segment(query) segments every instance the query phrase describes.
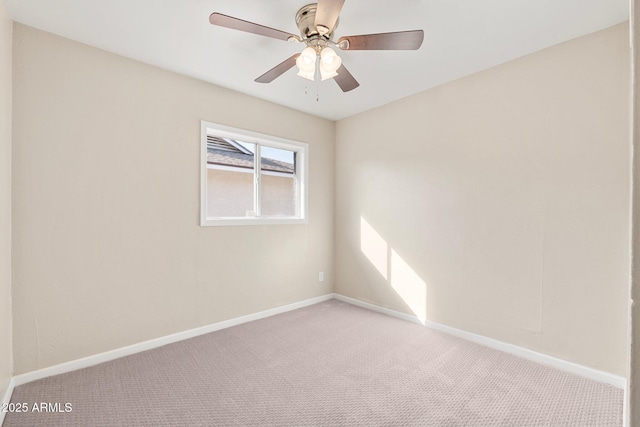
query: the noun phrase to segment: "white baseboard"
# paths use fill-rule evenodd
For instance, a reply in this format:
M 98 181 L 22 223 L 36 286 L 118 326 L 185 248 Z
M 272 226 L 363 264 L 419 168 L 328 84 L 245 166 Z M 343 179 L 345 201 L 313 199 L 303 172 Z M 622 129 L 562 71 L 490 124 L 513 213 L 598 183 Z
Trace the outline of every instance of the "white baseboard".
M 12 378 L 11 390 L 16 386 L 55 375 L 61 374 L 92 366 L 119 358 L 198 336 L 245 323 L 283 313 L 332 299 L 334 294 L 325 295 L 255 313 L 170 335 L 150 340 L 68 362 L 18 375 Z
M 527 359 L 542 364 L 620 388 L 626 389 L 626 378 L 601 371 L 490 338 L 419 318 L 418 317 L 356 299 L 333 293 L 287 305 L 197 328 L 124 347 L 19 375 L 13 377 L 3 400 L 8 402 L 14 387 L 36 380 L 84 368 L 169 344 L 230 327 L 261 319 L 318 303 L 334 298 L 341 301 L 435 329 L 466 340 Z
M 10 403 L 13 392 L 14 387 L 15 385 L 14 378 L 12 377 L 9 382 L 7 388 L 7 389 L 0 403 L 0 405 L 8 404 Z M 0 411 L 0 427 L 3 424 L 6 412 Z
M 487 337 L 434 322 L 394 310 L 338 294 L 333 294 L 335 299 L 411 322 L 423 325 L 436 330 L 488 347 L 524 358 L 535 362 L 601 382 L 614 386 L 618 388 L 626 389 L 626 378 L 571 362 Z
M 374 311 L 394 317 L 410 322 L 422 325 L 425 325 L 425 321 L 419 319 L 417 316 L 404 313 L 391 309 L 346 296 L 340 294 L 334 293 L 333 298 L 347 303 Z

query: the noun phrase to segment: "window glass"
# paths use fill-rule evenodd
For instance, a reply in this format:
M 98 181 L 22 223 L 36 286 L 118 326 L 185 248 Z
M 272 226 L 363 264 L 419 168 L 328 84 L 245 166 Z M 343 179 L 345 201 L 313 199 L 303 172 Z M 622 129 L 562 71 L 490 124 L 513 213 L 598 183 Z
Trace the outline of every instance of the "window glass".
M 243 143 L 242 146 L 248 149 L 249 153 L 235 151 L 218 146 L 211 146 L 211 143 L 207 148 L 207 217 L 252 217 L 256 216 L 254 179 L 255 161 L 253 153 L 256 149 L 254 144 Z
M 293 151 L 264 146 L 261 146 L 260 155 L 261 172 L 260 177 L 261 184 L 260 188 L 261 214 L 266 217 L 291 217 L 296 216 L 297 195 L 296 182 L 296 153 Z

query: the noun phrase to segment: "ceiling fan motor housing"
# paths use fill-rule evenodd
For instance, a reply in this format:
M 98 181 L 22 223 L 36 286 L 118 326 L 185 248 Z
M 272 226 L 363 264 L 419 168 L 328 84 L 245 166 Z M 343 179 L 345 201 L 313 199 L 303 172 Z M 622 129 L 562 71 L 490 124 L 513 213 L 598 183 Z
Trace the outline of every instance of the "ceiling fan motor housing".
M 296 14 L 295 20 L 303 39 L 309 39 L 315 37 L 321 37 L 328 41 L 332 39 L 333 35 L 333 31 L 338 27 L 339 19 L 337 20 L 332 32 L 328 33 L 329 29 L 325 27 L 319 26 L 317 29 L 315 25 L 315 20 L 317 7 L 317 3 L 313 3 L 302 7 Z

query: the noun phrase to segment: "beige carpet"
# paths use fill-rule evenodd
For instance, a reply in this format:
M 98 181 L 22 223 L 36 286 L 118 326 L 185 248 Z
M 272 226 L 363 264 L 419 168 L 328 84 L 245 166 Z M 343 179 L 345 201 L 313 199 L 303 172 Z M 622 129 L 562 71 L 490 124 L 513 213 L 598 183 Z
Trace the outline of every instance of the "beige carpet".
M 509 427 L 546 426 L 606 427 L 622 426 L 623 390 L 546 367 L 407 322 L 333 300 L 220 331 L 85 369 L 37 381 L 16 388 L 11 401 L 31 405 L 35 402 L 72 403 L 72 411 L 67 413 L 8 413 L 3 427 L 74 426 L 149 427 L 218 426 L 432 426 L 464 427 L 500 426 Z

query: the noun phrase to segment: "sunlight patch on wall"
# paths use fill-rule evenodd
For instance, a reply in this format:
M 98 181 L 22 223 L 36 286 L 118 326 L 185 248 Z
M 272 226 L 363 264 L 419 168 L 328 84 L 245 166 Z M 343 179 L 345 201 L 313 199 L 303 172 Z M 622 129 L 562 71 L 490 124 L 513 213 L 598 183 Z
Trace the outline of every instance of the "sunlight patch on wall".
M 362 216 L 360 222 L 360 245 L 361 251 L 392 288 L 421 322 L 425 324 L 427 317 L 427 286 L 425 282 L 415 271 L 387 242 Z
M 427 288 L 426 284 L 421 278 L 406 262 L 396 251 L 392 249 L 391 254 L 390 283 L 395 292 L 400 296 L 419 319 L 424 323 L 427 316 L 426 308 L 427 296 Z
M 384 278 L 388 279 L 388 247 L 387 243 L 367 221 L 361 216 L 360 234 L 361 238 L 361 251 Z

